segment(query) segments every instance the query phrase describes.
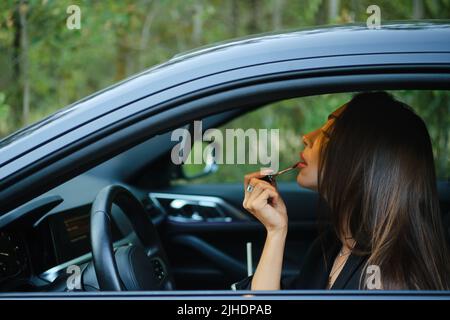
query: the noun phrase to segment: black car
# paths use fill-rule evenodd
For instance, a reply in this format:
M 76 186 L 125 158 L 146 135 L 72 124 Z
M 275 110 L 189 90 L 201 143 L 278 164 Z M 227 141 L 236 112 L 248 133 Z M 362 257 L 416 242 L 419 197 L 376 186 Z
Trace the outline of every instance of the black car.
M 450 90 L 450 23 L 384 24 L 380 30 L 371 30 L 364 26 L 342 26 L 264 35 L 223 43 L 181 55 L 77 102 L 45 119 L 0 140 L 0 297 L 71 297 L 76 296 L 95 297 L 101 290 L 108 297 L 172 298 L 181 296 L 194 298 L 227 297 L 239 298 L 250 292 L 231 291 L 231 285 L 247 275 L 247 243 L 252 242 L 253 261 L 257 261 L 264 241 L 264 227 L 242 209 L 243 191 L 242 180 L 231 183 L 199 183 L 170 160 L 171 150 L 177 142 L 171 140 L 171 132 L 179 127 L 192 130 L 194 120 L 203 120 L 203 130 L 220 126 L 265 106 L 293 98 L 373 90 Z M 315 210 L 317 193 L 300 188 L 294 182 L 280 182 L 279 187 L 290 211 L 290 223 L 285 255 L 284 275 L 295 274 L 307 248 L 317 234 Z M 301 299 L 322 299 L 357 296 L 366 299 L 391 298 L 450 298 L 449 292 L 342 292 L 278 291 L 253 294 L 257 297 Z M 450 215 L 450 180 L 442 179 L 438 185 L 442 213 L 447 229 Z M 198 177 L 214 173 L 215 165 L 208 165 Z M 123 291 L 140 291 L 130 294 Z

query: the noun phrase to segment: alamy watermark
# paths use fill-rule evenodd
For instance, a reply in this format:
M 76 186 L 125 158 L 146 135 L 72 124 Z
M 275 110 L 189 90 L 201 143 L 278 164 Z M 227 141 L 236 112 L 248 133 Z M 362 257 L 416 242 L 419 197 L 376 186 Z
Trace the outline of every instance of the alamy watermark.
M 72 30 L 77 29 L 77 30 L 81 29 L 81 8 L 77 5 L 71 5 L 67 7 L 66 12 L 69 15 L 66 20 L 66 25 L 69 30 Z
M 83 289 L 82 288 L 81 283 L 81 268 L 77 265 L 69 265 L 71 266 L 67 267 L 66 272 L 68 274 L 70 274 L 66 281 L 66 284 L 68 291 L 79 290 Z
M 372 29 L 380 29 L 381 27 L 381 10 L 379 6 L 377 5 L 371 5 L 367 7 L 366 13 L 371 15 L 367 18 L 366 22 L 367 28 Z
M 260 169 L 266 171 L 268 169 L 275 172 L 279 169 L 279 129 L 258 129 L 251 128 L 245 130 L 241 128 L 233 129 L 225 129 L 225 136 L 221 130 L 213 128 L 206 130 L 202 135 L 202 121 L 194 121 L 193 132 L 193 138 L 190 130 L 184 128 L 180 128 L 173 131 L 171 135 L 171 141 L 175 141 L 179 142 L 172 148 L 171 159 L 174 164 L 201 164 L 209 161 L 213 161 L 217 164 L 259 164 L 264 165 Z M 191 151 L 193 142 L 200 141 L 208 143 L 206 147 L 201 146 L 199 150 L 195 149 L 192 155 Z
M 366 288 L 370 290 L 379 290 L 382 288 L 381 275 L 381 271 L 379 266 L 377 265 L 369 265 L 366 270 Z
M 71 5 L 67 7 L 66 12 L 69 15 L 66 20 L 66 25 L 69 30 L 77 30 L 81 29 L 81 8 L 77 5 Z M 366 24 L 369 29 L 381 29 L 381 8 L 377 5 L 371 5 L 366 8 L 366 13 L 371 15 L 366 19 Z

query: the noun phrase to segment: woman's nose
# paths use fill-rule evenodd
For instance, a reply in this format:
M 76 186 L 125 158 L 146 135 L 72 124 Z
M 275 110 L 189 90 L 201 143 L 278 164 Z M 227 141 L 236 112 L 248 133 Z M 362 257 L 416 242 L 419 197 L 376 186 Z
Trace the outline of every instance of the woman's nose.
M 314 131 L 309 133 L 302 136 L 302 140 L 305 146 L 312 147 L 313 144 L 318 134 L 319 131 L 320 133 L 320 130 L 316 130 Z

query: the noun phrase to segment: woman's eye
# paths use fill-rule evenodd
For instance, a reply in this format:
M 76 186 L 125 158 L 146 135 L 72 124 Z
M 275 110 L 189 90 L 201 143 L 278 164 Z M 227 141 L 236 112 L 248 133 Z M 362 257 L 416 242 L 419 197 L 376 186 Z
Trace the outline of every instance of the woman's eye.
M 321 130 L 322 133 L 325 137 L 330 138 L 330 134 L 324 130 Z

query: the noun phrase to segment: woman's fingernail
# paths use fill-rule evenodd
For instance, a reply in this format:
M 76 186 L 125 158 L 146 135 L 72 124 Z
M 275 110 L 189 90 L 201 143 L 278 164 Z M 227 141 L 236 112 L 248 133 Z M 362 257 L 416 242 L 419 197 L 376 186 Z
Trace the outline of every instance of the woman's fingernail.
M 260 170 L 260 174 L 262 175 L 266 175 L 274 173 L 274 170 L 273 170 L 269 168 L 263 168 L 261 169 Z

